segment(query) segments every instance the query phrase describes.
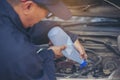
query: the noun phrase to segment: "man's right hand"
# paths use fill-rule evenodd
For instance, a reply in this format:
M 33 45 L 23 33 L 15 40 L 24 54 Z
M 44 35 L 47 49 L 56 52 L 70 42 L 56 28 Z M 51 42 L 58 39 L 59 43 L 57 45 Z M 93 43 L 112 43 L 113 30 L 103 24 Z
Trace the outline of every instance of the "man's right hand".
M 56 58 L 61 57 L 63 56 L 62 51 L 63 50 L 67 47 L 65 46 L 52 46 L 49 48 L 47 49 L 52 49 L 54 53 Z

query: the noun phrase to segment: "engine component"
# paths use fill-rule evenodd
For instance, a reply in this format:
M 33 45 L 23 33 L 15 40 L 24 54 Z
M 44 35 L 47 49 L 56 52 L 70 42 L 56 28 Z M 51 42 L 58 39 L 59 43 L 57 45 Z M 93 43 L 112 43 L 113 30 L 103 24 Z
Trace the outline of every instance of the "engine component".
M 86 49 L 86 51 L 88 55 L 88 61 L 87 59 L 88 64 L 85 68 L 81 69 L 80 70 L 80 65 L 77 63 L 73 61 L 68 60 L 70 61 L 64 60 L 59 62 L 57 61 L 56 65 L 57 71 L 57 75 L 60 76 L 69 77 L 73 78 L 86 76 L 90 74 L 89 73 L 93 75 L 95 77 L 96 77 L 100 74 L 98 74 L 101 70 L 102 72 L 102 69 L 100 65 L 100 64 L 102 60 L 102 58 L 96 54 L 93 50 Z M 64 75 L 67 74 L 69 75 Z
M 82 70 L 81 73 L 82 75 L 86 76 L 90 73 L 92 73 L 94 77 L 97 76 L 97 72 L 98 74 L 101 70 L 101 66 L 100 66 L 102 59 L 103 58 L 99 56 L 92 50 L 86 49 L 86 51 L 88 55 L 88 67 L 87 65 L 86 69 Z
M 58 62 L 60 63 L 56 64 L 57 70 L 57 72 L 62 73 L 71 74 L 75 72 L 76 72 L 76 67 L 72 61 L 61 61 L 63 62 Z
M 119 74 L 120 76 L 120 68 L 119 68 L 113 72 L 109 77 L 108 79 L 113 80 L 119 80 L 120 78 Z
M 118 44 L 119 52 L 120 50 L 120 35 L 119 35 L 117 40 Z
M 116 58 L 112 57 L 105 57 L 103 60 L 102 64 L 103 66 L 103 71 L 105 75 L 110 75 L 114 70 L 118 68 L 118 60 L 117 62 Z

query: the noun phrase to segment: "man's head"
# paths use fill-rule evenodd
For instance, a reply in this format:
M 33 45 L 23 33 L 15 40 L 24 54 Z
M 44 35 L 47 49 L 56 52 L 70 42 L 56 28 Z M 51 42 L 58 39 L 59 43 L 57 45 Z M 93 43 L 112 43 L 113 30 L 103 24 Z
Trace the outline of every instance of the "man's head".
M 71 14 L 70 12 L 62 2 L 58 0 L 8 0 L 8 1 L 13 7 L 15 11 L 16 11 L 20 18 L 22 22 L 25 27 L 33 26 L 34 24 L 40 21 L 47 16 L 50 12 L 54 14 L 54 15 L 58 17 L 66 20 L 70 18 L 71 18 Z

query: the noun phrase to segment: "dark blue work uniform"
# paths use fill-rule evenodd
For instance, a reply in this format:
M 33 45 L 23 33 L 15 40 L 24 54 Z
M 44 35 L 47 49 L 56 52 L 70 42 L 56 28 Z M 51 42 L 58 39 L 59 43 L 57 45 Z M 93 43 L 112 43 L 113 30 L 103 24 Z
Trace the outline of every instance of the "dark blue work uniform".
M 40 44 L 48 42 L 49 39 L 46 37 L 44 37 L 48 35 L 47 34 L 46 32 L 51 28 L 49 26 L 46 30 L 46 27 L 43 27 L 44 23 L 44 21 L 42 24 L 42 22 L 35 25 L 34 26 L 32 29 L 24 29 L 22 24 L 18 16 L 11 6 L 5 1 L 7 0 L 0 0 L 0 80 L 56 80 L 55 74 L 54 59 L 54 54 L 52 50 L 48 50 L 46 49 L 37 54 L 37 52 L 40 48 L 34 44 Z M 50 22 L 46 23 L 49 24 L 49 23 Z

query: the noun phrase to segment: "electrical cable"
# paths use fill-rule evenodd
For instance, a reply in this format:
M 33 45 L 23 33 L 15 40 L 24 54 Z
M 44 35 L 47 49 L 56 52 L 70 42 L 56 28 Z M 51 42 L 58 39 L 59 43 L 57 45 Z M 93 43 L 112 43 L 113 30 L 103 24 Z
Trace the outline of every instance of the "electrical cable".
M 118 56 L 120 57 L 120 53 L 119 50 L 117 50 L 110 45 L 110 44 L 100 41 L 95 40 L 85 39 L 85 41 L 91 41 L 96 43 L 103 44 L 110 50 Z
M 110 4 L 116 8 L 120 10 L 120 7 L 114 3 L 108 0 L 103 0 L 106 2 Z

